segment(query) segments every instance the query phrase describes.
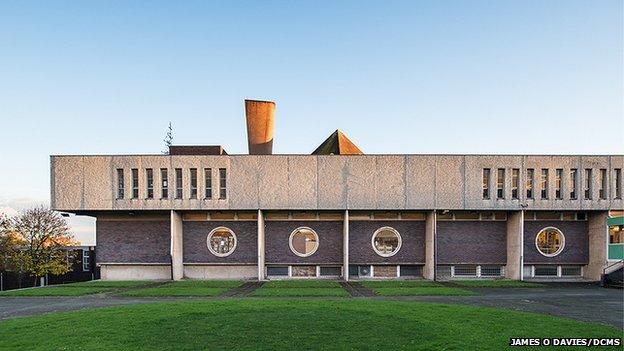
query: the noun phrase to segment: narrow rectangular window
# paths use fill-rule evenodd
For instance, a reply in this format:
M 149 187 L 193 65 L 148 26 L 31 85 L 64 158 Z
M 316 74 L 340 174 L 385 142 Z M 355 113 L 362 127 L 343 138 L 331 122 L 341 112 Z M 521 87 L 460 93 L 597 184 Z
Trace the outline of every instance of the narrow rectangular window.
M 132 196 L 135 200 L 136 199 L 139 197 L 139 182 L 138 169 L 131 169 L 132 175 Z
M 555 195 L 558 200 L 562 199 L 563 193 L 562 185 L 563 169 L 556 169 L 555 180 Z
M 182 199 L 183 193 L 183 186 L 182 173 L 182 169 L 180 168 L 176 168 L 175 171 L 175 179 L 176 189 L 175 198 L 178 199 Z
M 212 199 L 212 169 L 210 168 L 206 168 L 204 169 L 205 177 L 205 198 L 208 199 Z
M 576 200 L 578 195 L 577 196 L 577 192 L 578 174 L 577 169 L 572 169 L 570 170 L 569 179 L 569 183 L 570 199 L 572 200 Z
M 482 195 L 483 199 L 490 199 L 490 169 L 488 168 L 484 168 L 483 170 L 482 183 Z
M 606 199 L 607 197 L 607 170 L 605 169 L 600 169 L 600 177 L 599 182 L 600 180 L 599 198 L 602 199 Z
M 149 168 L 147 169 L 146 170 L 146 182 L 147 188 L 146 186 L 147 194 L 147 199 L 152 199 L 154 196 L 154 190 L 153 173 L 153 169 Z
M 90 251 L 88 250 L 82 250 L 83 257 L 82 258 L 83 271 L 88 272 L 86 271 L 90 271 Z
M 512 199 L 518 199 L 519 195 L 519 169 L 512 169 Z
M 124 197 L 124 170 L 122 169 L 117 169 L 117 199 L 123 199 Z
M 534 177 L 534 169 L 527 169 L 526 189 L 526 195 L 527 199 L 533 199 Z
M 549 173 L 548 175 L 549 170 L 547 169 L 542 169 L 541 172 L 541 178 L 540 182 L 541 186 L 540 185 L 541 193 L 541 198 L 544 199 L 548 199 L 548 193 Z
M 219 186 L 220 184 L 219 191 L 219 198 L 222 199 L 226 199 L 227 193 L 227 176 L 226 169 L 224 168 L 220 168 L 219 171 Z
M 592 199 L 592 169 L 585 169 L 584 190 L 584 199 L 588 200 Z
M 505 185 L 505 169 L 501 168 L 499 168 L 497 172 L 497 198 L 500 199 L 504 199 Z
M 615 188 L 615 193 L 614 195 L 615 199 L 621 199 L 622 197 L 622 179 L 621 175 L 622 173 L 620 168 L 616 169 L 614 169 L 614 179 L 615 183 L 614 190 Z
M 161 198 L 163 199 L 167 199 L 168 197 L 168 169 L 164 168 L 161 168 L 160 173 L 161 171 Z
M 197 169 L 195 168 L 191 168 L 190 171 L 190 198 L 192 199 L 196 199 L 197 197 Z

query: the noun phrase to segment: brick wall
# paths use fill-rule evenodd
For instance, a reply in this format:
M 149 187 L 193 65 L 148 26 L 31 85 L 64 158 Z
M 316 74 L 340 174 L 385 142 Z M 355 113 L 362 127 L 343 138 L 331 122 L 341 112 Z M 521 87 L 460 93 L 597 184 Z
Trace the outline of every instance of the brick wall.
M 450 264 L 469 263 L 476 264 L 481 263 L 506 264 L 506 227 L 507 223 L 503 221 L 438 221 L 437 226 L 437 264 Z
M 126 220 L 120 221 L 102 221 L 98 220 L 96 224 L 97 256 L 98 263 L 170 263 L 170 220 L 140 220 L 130 221 Z
M 351 264 L 366 263 L 425 263 L 425 221 L 350 221 L 349 226 L 349 259 Z M 394 256 L 388 257 L 379 256 L 374 250 L 371 243 L 374 232 L 380 228 L 385 226 L 392 227 L 400 233 L 402 241 L 401 249 Z
M 246 263 L 257 264 L 257 222 L 253 221 L 225 221 L 221 222 L 217 221 L 210 221 L 194 222 L 191 221 L 183 223 L 183 249 L 184 263 Z M 232 230 L 236 236 L 237 241 L 236 248 L 233 253 L 225 257 L 218 257 L 214 255 L 208 250 L 207 241 L 208 234 L 217 227 L 226 227 Z
M 553 263 L 567 263 L 588 264 L 588 221 L 524 221 L 524 260 L 525 264 Z M 560 229 L 564 235 L 565 239 L 565 246 L 562 252 L 555 257 L 547 257 L 542 255 L 537 249 L 535 245 L 535 240 L 537 235 L 541 229 L 552 226 Z
M 343 221 L 337 221 L 333 222 L 325 221 L 267 221 L 265 224 L 265 238 L 266 264 L 287 263 L 300 263 L 321 264 L 325 263 L 342 264 L 343 250 L 342 238 L 343 232 Z M 295 229 L 302 226 L 305 226 L 315 230 L 319 237 L 319 245 L 317 251 L 309 257 L 300 257 L 296 255 L 290 250 L 289 243 L 289 236 Z

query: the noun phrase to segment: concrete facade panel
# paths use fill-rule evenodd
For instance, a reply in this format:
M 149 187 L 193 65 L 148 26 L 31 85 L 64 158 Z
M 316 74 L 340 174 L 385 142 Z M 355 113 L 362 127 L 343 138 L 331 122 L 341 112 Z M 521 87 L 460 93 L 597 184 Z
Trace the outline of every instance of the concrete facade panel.
M 351 208 L 375 209 L 376 195 L 376 158 L 373 156 L 359 156 L 353 157 L 347 159 L 348 174 L 347 178 L 348 200 L 348 207 Z
M 166 280 L 171 279 L 171 269 L 170 265 L 101 265 L 101 279 L 111 281 L 152 280 Z
M 317 208 L 334 209 L 346 209 L 347 200 L 347 192 L 346 181 L 348 172 L 345 157 L 329 156 L 317 156 L 318 167 L 317 171 L 318 187 L 318 195 Z
M 288 187 L 287 208 L 310 209 L 315 209 L 317 205 L 317 159 L 304 156 L 288 156 Z
M 406 174 L 405 178 L 406 186 L 405 196 L 406 198 L 406 208 L 411 209 L 435 209 L 435 179 L 436 169 L 435 164 L 436 160 L 436 156 L 430 156 L 424 155 L 422 156 L 406 156 L 405 170 Z
M 232 158 L 230 162 L 231 168 L 230 173 L 231 181 L 229 185 L 230 191 L 230 203 L 232 208 L 243 209 L 255 209 L 259 207 L 259 197 L 258 189 L 249 184 L 258 184 L 258 158 L 254 156 L 241 156 Z M 213 179 L 218 179 L 216 173 L 213 173 Z M 213 192 L 213 197 L 218 197 L 218 193 Z
M 435 184 L 436 190 L 435 207 L 441 209 L 458 209 L 463 208 L 464 194 L 464 166 L 463 164 L 464 156 L 438 156 L 436 160 L 436 175 Z
M 258 184 L 259 202 L 260 208 L 267 209 L 280 209 L 286 207 L 288 201 L 283 201 L 288 199 L 288 157 L 280 157 L 258 156 Z
M 376 177 L 376 204 L 375 208 L 382 209 L 400 209 L 405 208 L 406 201 L 405 196 L 405 156 L 376 156 Z
M 188 279 L 199 279 L 203 280 L 218 279 L 240 279 L 244 280 L 253 279 L 257 279 L 257 266 L 253 265 L 254 266 L 236 265 L 238 266 L 218 265 L 217 266 L 195 265 L 190 264 L 184 266 L 184 276 Z

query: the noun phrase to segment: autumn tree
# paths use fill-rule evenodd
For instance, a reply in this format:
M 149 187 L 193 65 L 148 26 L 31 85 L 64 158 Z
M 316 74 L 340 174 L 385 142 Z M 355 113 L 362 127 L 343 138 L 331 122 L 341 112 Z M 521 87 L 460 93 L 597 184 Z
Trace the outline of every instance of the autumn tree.
M 12 228 L 11 226 L 11 222 L 7 216 L 3 214 L 0 214 L 0 272 L 2 272 L 15 268 L 14 261 L 13 259 L 18 248 L 19 244 L 19 240 L 18 236 Z
M 35 283 L 39 277 L 49 274 L 57 275 L 64 274 L 72 269 L 68 261 L 68 252 L 65 247 L 79 244 L 74 239 L 64 218 L 56 212 L 44 207 L 37 207 L 26 211 L 11 220 L 11 228 L 16 233 L 19 247 L 14 256 L 14 263 L 20 265 L 25 272 L 35 277 Z

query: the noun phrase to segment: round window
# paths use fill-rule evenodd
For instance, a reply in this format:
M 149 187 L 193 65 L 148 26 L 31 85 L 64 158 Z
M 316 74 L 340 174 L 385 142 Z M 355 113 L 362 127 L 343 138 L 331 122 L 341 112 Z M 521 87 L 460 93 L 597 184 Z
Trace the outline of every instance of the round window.
M 290 249 L 297 255 L 301 257 L 307 257 L 315 253 L 318 248 L 319 242 L 317 233 L 311 229 L 307 227 L 300 227 L 291 233 L 289 240 Z
M 235 234 L 229 228 L 223 227 L 218 227 L 211 231 L 208 236 L 207 241 L 207 245 L 210 252 L 215 255 L 220 257 L 224 257 L 230 255 L 235 249 L 237 244 L 237 240 Z
M 389 257 L 395 255 L 400 249 L 402 244 L 402 240 L 400 234 L 394 229 L 390 227 L 382 227 L 375 232 L 372 237 L 372 245 L 375 252 L 379 255 L 385 257 Z
M 554 227 L 548 227 L 541 230 L 537 235 L 535 241 L 536 246 L 539 252 L 543 255 L 547 257 L 552 257 L 556 256 L 561 253 L 564 248 L 565 244 L 565 238 L 562 232 L 558 229 Z

